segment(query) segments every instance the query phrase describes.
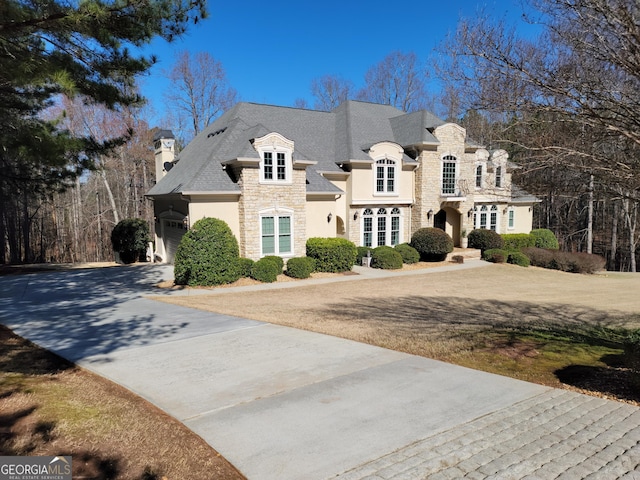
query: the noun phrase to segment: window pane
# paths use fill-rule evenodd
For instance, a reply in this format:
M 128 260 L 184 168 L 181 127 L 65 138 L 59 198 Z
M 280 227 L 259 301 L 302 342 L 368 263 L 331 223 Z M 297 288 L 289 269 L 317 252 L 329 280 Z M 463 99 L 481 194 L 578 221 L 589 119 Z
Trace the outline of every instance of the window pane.
M 502 185 L 502 168 L 503 167 L 499 166 L 496 168 L 496 172 L 495 183 L 496 187 L 501 187 Z
M 391 217 L 391 245 L 396 245 L 399 243 L 400 217 L 396 216 Z
M 514 210 L 509 210 L 508 215 L 508 226 L 509 228 L 513 228 L 514 226 L 514 214 L 515 214 Z
M 274 224 L 274 217 L 262 217 L 261 224 L 262 222 L 262 252 L 264 255 L 271 254 L 275 253 L 275 247 Z
M 496 229 L 497 231 L 497 213 L 495 212 L 491 212 L 490 219 L 490 229 L 495 231 Z
M 444 162 L 443 165 L 442 190 L 442 194 L 455 194 L 455 176 L 456 166 L 455 162 Z
M 485 212 L 481 212 L 480 217 L 480 228 L 486 229 L 487 227 L 487 213 Z
M 283 153 L 277 153 L 277 176 L 278 180 L 286 180 L 286 171 L 285 154 Z
M 285 253 L 289 253 L 292 251 L 291 246 L 291 217 L 285 216 L 278 218 L 279 236 L 279 243 L 278 245 L 280 254 Z
M 476 187 L 480 188 L 482 185 L 482 165 L 478 165 L 476 169 Z
M 380 166 L 379 165 L 376 169 L 376 191 L 379 192 L 384 192 L 384 167 Z
M 265 152 L 264 155 L 264 162 L 263 167 L 264 171 L 263 171 L 265 180 L 266 179 L 273 179 L 273 162 L 272 153 L 270 152 Z
M 386 244 L 386 217 L 378 217 L 378 223 L 377 221 L 378 226 L 377 239 L 377 246 L 381 246 Z
M 387 192 L 394 192 L 395 187 L 394 182 L 395 178 L 395 168 L 391 166 L 387 168 Z

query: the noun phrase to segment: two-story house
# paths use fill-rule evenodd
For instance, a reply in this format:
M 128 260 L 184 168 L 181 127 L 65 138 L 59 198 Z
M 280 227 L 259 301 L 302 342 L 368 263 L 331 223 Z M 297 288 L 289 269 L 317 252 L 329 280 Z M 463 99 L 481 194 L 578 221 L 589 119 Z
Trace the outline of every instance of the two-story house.
M 170 131 L 162 130 L 155 137 L 157 182 L 147 195 L 154 200 L 156 243 L 156 258 L 164 262 L 172 262 L 180 238 L 193 222 L 204 217 L 215 217 L 225 221 L 237 237 L 241 256 L 254 259 L 267 255 L 304 256 L 306 239 L 313 237 L 343 237 L 364 246 L 394 245 L 409 241 L 413 232 L 422 227 L 437 227 L 447 231 L 458 246 L 464 233 L 476 228 L 494 229 L 500 233 L 529 233 L 532 225 L 532 206 L 538 200 L 511 185 L 511 165 L 505 150 L 489 151 L 467 139 L 465 129 L 456 124 L 444 122 L 425 110 L 408 114 L 390 106 L 348 100 L 331 112 L 325 112 L 240 102 L 203 131 L 174 159 L 174 140 Z

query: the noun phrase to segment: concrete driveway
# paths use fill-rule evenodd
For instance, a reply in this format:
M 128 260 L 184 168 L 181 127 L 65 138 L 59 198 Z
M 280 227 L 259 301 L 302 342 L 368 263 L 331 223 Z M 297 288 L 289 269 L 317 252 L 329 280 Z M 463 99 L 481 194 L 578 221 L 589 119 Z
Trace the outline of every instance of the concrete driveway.
M 152 285 L 173 275 L 170 266 L 142 265 L 0 278 L 0 322 L 33 341 L 136 392 L 186 424 L 251 479 L 406 478 L 525 478 L 583 477 L 598 472 L 611 474 L 594 478 L 619 478 L 640 470 L 640 411 L 635 407 L 553 389 L 328 336 L 165 304 L 144 298 L 147 294 L 163 294 Z

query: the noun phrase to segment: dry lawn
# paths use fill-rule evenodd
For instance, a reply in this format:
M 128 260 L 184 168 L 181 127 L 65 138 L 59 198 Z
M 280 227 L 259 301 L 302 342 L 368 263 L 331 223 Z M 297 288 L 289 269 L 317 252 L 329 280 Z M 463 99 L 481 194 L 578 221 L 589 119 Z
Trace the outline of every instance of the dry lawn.
M 620 383 L 620 361 L 604 362 L 621 356 L 614 337 L 619 328 L 640 328 L 640 275 L 620 274 L 579 275 L 534 268 L 523 268 L 511 265 L 491 265 L 483 268 L 445 272 L 421 272 L 413 275 L 313 285 L 300 281 L 292 284 L 297 288 L 234 292 L 217 289 L 210 295 L 193 295 L 156 298 L 166 302 L 318 332 L 481 369 L 554 386 L 562 386 L 557 374 L 558 369 L 583 362 L 591 368 L 608 368 L 614 376 L 606 383 Z M 632 393 L 605 385 L 596 385 L 592 378 L 585 390 L 601 390 L 597 394 L 634 402 L 640 399 Z

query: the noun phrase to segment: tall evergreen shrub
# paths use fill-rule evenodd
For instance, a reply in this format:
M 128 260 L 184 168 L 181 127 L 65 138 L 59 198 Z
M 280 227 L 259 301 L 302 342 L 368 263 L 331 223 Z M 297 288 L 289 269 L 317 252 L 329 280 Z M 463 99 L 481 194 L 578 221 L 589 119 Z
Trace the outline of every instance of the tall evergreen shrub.
M 175 283 L 180 285 L 203 286 L 208 286 L 232 283 L 240 278 L 241 274 L 238 243 L 230 228 L 224 221 L 214 218 L 205 218 L 195 222 L 191 229 L 184 234 L 176 252 L 174 264 L 174 271 Z

